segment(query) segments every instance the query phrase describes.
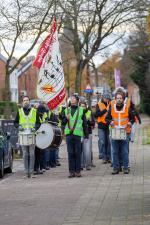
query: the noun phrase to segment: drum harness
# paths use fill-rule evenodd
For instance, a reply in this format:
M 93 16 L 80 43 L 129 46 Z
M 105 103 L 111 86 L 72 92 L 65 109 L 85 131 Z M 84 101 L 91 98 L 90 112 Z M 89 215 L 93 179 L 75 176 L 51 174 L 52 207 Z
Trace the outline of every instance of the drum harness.
M 79 114 L 79 108 L 78 106 L 77 113 L 73 127 L 71 127 L 70 122 L 70 118 L 68 121 L 68 126 L 70 130 L 70 134 L 74 134 L 73 133 L 76 126 Z M 68 115 L 72 114 L 71 113 L 71 109 L 69 108 L 67 108 L 68 111 Z

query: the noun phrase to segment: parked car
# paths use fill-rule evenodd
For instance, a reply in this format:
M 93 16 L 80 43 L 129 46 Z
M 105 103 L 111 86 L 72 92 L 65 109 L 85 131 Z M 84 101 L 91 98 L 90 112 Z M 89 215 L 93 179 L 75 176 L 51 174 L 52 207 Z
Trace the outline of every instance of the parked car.
M 13 150 L 12 146 L 10 142 L 10 134 L 8 133 L 4 133 L 1 129 L 0 132 L 0 178 L 3 178 L 4 174 L 4 172 L 11 173 L 12 173 L 13 161 Z

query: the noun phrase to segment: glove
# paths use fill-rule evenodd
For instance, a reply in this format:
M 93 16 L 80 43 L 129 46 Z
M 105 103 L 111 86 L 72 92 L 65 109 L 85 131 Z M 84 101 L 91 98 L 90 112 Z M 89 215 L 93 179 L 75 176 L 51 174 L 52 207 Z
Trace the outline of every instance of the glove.
M 87 142 L 88 140 L 88 138 L 85 138 L 84 141 Z
M 114 127 L 114 121 L 111 121 L 110 126 L 113 127 Z
M 31 128 L 31 132 L 35 133 L 36 132 L 35 128 Z
M 24 131 L 24 128 L 21 126 L 19 126 L 18 130 L 20 131 Z

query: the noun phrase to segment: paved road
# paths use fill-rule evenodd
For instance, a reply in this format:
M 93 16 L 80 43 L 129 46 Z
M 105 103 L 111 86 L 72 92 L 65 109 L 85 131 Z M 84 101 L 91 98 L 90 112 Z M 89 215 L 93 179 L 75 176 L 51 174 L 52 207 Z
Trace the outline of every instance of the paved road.
M 14 173 L 11 175 L 7 175 L 4 179 L 0 181 L 0 225 L 149 225 L 150 223 L 150 146 L 146 145 L 142 145 L 143 136 L 146 135 L 146 129 L 142 127 L 150 122 L 148 118 L 142 120 L 144 125 L 138 128 L 135 143 L 130 145 L 130 159 L 131 173 L 128 175 L 121 174 L 113 176 L 111 174 L 112 169 L 109 164 L 105 165 L 98 159 L 97 138 L 95 135 L 93 142 L 94 156 L 96 167 L 90 171 L 83 171 L 83 178 L 78 178 L 68 179 L 67 158 L 65 145 L 61 147 L 61 160 L 62 166 L 47 171 L 44 175 L 40 175 L 36 178 L 32 179 L 28 179 L 24 177 L 22 163 L 21 161 L 15 162 L 14 169 Z

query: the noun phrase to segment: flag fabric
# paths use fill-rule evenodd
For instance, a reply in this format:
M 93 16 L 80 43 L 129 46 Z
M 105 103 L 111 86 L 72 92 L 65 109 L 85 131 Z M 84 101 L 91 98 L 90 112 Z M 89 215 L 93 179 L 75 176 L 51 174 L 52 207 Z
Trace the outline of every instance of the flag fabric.
M 121 86 L 121 74 L 119 69 L 114 69 L 115 85 L 115 89 L 116 88 Z
M 37 56 L 33 64 L 35 67 L 39 69 L 39 74 L 37 88 L 37 94 L 38 98 L 39 98 L 46 102 L 48 106 L 52 111 L 54 109 L 64 100 L 65 96 L 65 86 L 64 75 L 61 58 L 61 54 L 60 52 L 58 39 L 57 26 L 56 20 L 54 20 L 51 28 L 50 33 L 42 43 L 40 48 L 37 54 Z

